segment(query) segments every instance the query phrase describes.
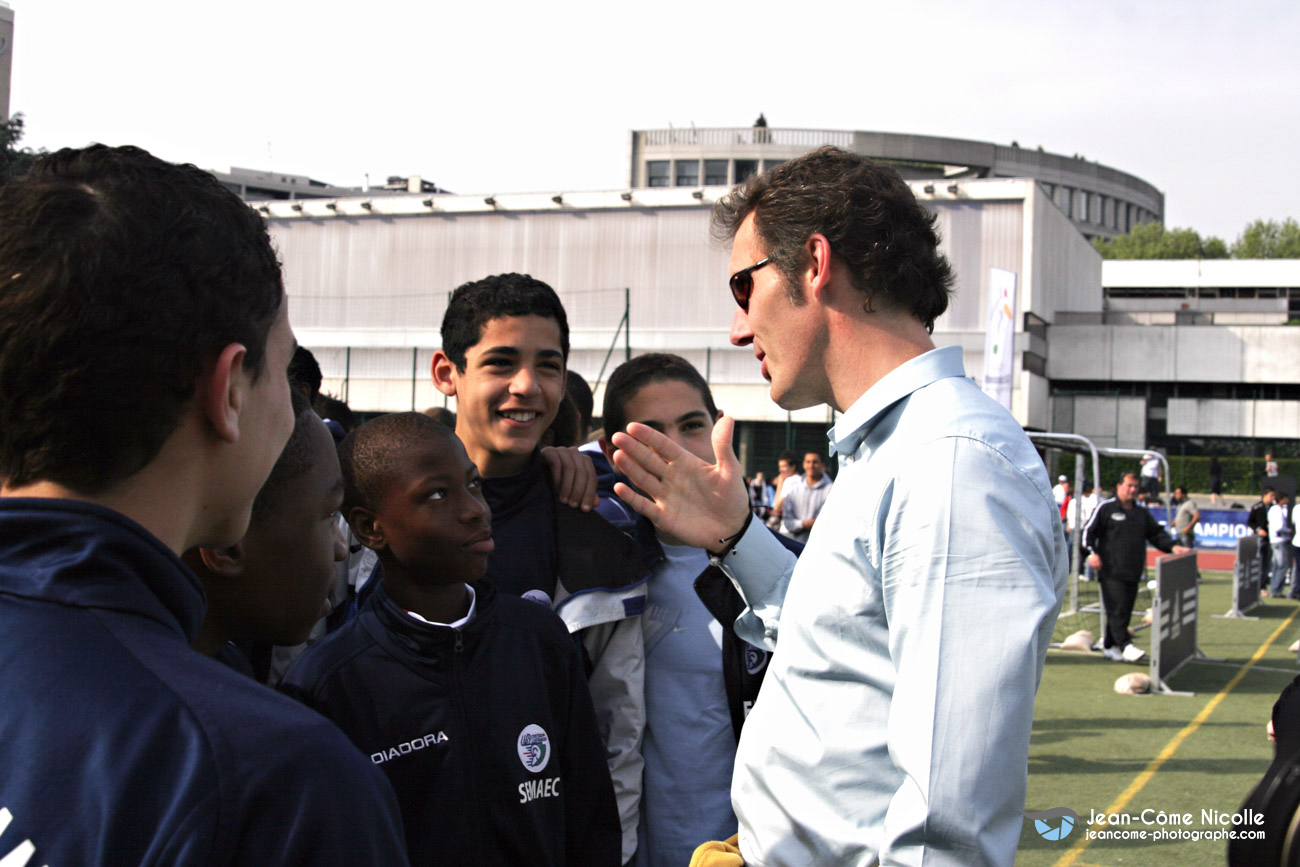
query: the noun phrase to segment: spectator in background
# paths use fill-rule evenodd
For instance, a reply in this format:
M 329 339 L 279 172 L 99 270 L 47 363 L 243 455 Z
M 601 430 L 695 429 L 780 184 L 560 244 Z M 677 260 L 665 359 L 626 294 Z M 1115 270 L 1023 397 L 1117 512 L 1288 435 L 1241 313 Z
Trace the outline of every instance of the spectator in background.
M 1066 510 L 1067 538 L 1072 558 L 1074 535 L 1077 529 L 1086 526 L 1097 506 L 1098 499 L 1092 483 L 1085 480 L 1080 496 L 1072 499 L 1070 505 Z M 1093 580 L 1096 576 L 1093 568 L 1085 564 L 1085 574 L 1086 580 Z M 1077 573 L 1079 564 L 1074 562 L 1073 567 Z
M 1222 492 L 1222 468 L 1218 456 L 1215 455 L 1210 458 L 1209 469 L 1210 487 L 1211 501 L 1212 505 L 1217 505 L 1219 497 Z
M 1292 503 L 1290 517 L 1290 526 L 1293 530 L 1291 555 L 1292 561 L 1292 581 L 1288 596 L 1292 599 L 1300 599 L 1300 577 L 1300 570 L 1297 566 L 1300 561 L 1300 556 L 1297 556 L 1297 540 L 1294 534 L 1297 517 L 1300 517 L 1300 511 L 1296 508 L 1300 503 Z
M 749 483 L 751 506 L 756 516 L 765 521 L 771 513 L 775 494 L 774 487 L 766 481 L 764 474 L 759 470 Z
M 1263 595 L 1267 595 L 1271 571 L 1271 547 L 1269 543 L 1268 522 L 1268 513 L 1274 502 L 1276 494 L 1272 486 L 1265 486 L 1260 500 L 1252 506 L 1248 514 L 1247 525 L 1257 536 L 1259 553 L 1261 590 Z
M 778 473 L 774 480 L 774 494 L 773 507 L 769 524 L 772 529 L 779 529 L 782 515 L 782 508 L 784 496 L 784 483 L 797 474 L 795 468 L 796 462 L 794 454 L 789 451 L 784 451 L 778 457 Z
M 1063 506 L 1065 502 L 1066 492 L 1066 486 L 1068 483 L 1068 477 L 1063 474 L 1058 476 L 1057 484 L 1052 489 L 1053 496 L 1058 508 Z
M 1272 560 L 1270 586 L 1268 592 L 1273 597 L 1279 597 L 1290 575 L 1292 560 L 1292 544 L 1294 533 L 1288 494 L 1284 491 L 1278 491 L 1275 496 L 1275 502 L 1268 510 L 1268 540 L 1272 550 Z
M 1276 478 L 1279 474 L 1279 466 L 1271 453 L 1266 453 L 1264 457 L 1264 475 L 1269 478 Z
M 1195 528 L 1201 518 L 1196 502 L 1189 498 L 1185 486 L 1179 486 L 1174 489 L 1173 500 L 1177 507 L 1174 519 L 1174 523 L 1178 544 L 1188 548 L 1195 548 Z
M 323 377 L 319 364 L 311 351 L 299 344 L 295 350 L 289 369 L 288 374 L 291 387 L 304 396 L 310 404 L 314 404 L 320 393 Z
M 784 500 L 782 510 L 782 534 L 797 541 L 806 542 L 813 526 L 831 491 L 833 482 L 825 472 L 825 463 L 819 452 L 807 452 L 803 461 L 804 474 L 787 480 L 784 486 Z
M 1139 491 L 1141 500 L 1145 505 L 1154 500 L 1159 500 L 1160 484 L 1163 480 L 1161 462 L 1157 455 L 1146 453 L 1142 459 L 1140 485 Z

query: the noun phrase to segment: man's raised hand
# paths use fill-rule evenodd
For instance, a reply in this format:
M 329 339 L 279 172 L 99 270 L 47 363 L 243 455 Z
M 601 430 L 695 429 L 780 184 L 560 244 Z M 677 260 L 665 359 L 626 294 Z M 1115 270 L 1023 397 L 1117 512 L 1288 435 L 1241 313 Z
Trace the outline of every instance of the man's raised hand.
M 714 426 L 712 437 L 716 464 L 707 464 L 649 426 L 633 423 L 610 438 L 614 447 L 613 464 L 632 482 L 636 490 L 622 483 L 615 484 L 615 493 L 636 511 L 651 520 L 660 530 L 689 545 L 718 553 L 727 546 L 721 541 L 732 538 L 742 530 L 749 515 L 749 501 L 740 467 L 731 448 L 734 420 L 724 416 Z

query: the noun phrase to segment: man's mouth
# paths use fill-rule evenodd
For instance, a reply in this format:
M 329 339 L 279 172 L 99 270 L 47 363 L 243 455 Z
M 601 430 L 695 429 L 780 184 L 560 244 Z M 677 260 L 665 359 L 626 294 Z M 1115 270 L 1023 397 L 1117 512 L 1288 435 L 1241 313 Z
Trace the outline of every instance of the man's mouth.
M 541 413 L 534 411 L 504 410 L 499 412 L 501 416 L 510 420 L 521 423 L 529 423 L 540 417 Z

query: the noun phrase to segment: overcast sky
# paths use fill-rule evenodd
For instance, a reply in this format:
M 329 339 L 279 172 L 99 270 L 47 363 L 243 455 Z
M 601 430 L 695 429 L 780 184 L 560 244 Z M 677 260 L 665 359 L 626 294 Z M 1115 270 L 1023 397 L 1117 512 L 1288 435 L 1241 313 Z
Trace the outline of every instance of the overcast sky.
M 16 19 L 11 110 L 25 113 L 28 146 L 52 148 L 96 142 L 139 144 L 166 158 L 211 168 L 264 167 L 348 186 L 415 173 L 459 193 L 623 188 L 627 183 L 629 130 L 672 126 L 748 126 L 762 111 L 773 127 L 892 131 L 975 139 L 1082 156 L 1144 178 L 1166 194 L 1166 223 L 1233 240 L 1250 219 L 1300 216 L 1300 181 L 1293 155 L 1300 140 L 1300 4 L 1284 0 L 1140 0 L 956 2 L 710 2 L 706 0 L 541 3 L 237 0 L 219 3 L 134 0 L 10 0 Z

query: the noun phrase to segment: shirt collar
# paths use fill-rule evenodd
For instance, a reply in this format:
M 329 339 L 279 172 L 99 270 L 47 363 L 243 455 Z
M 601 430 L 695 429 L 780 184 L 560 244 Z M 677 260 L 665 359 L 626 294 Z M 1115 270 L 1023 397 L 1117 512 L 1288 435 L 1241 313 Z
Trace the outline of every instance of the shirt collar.
M 949 346 L 935 349 L 911 359 L 891 371 L 872 386 L 848 408 L 828 434 L 830 455 L 852 455 L 857 450 L 876 422 L 895 404 L 919 389 L 944 378 L 965 376 L 961 346 Z

